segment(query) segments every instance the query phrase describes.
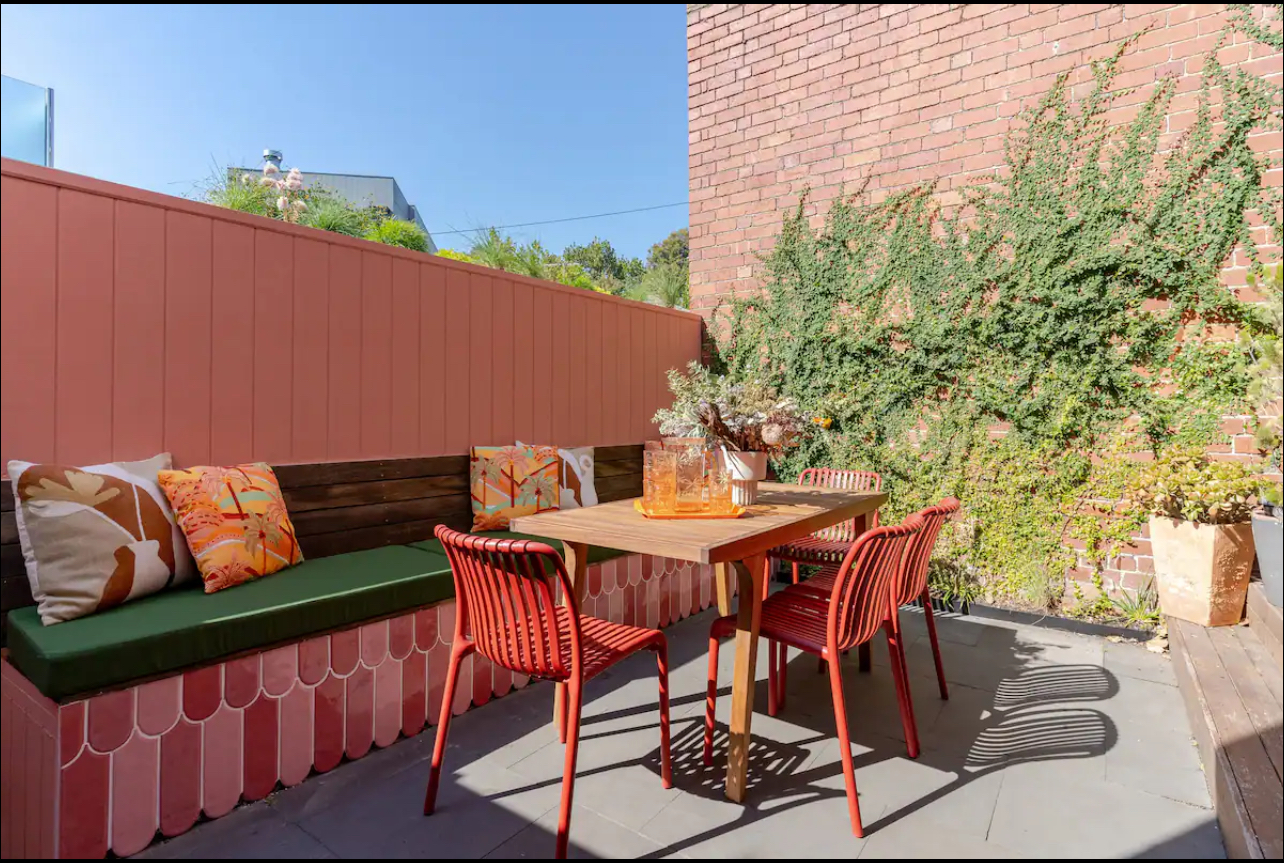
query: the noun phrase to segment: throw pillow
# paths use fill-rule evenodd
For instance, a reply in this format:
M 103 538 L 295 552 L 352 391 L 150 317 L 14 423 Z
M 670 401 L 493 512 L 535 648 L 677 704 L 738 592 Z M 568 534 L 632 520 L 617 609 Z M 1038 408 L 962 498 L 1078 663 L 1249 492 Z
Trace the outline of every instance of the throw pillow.
M 201 467 L 160 472 L 159 482 L 171 504 L 204 580 L 207 594 L 271 574 L 302 561 L 303 557 L 277 480 L 271 466 L 260 463 L 227 467 Z
M 598 505 L 598 499 L 595 487 L 595 451 L 593 447 L 579 447 L 577 448 L 558 448 L 557 452 L 560 460 L 559 469 L 559 501 L 561 509 L 571 509 Z M 526 446 L 519 441 L 517 446 Z
M 505 446 L 501 447 L 473 447 L 470 456 L 470 487 L 473 516 L 473 529 L 477 531 L 506 530 L 512 518 L 559 508 L 558 459 L 556 449 L 549 447 Z
M 144 461 L 102 464 L 83 467 L 10 461 L 7 467 L 13 486 L 16 524 L 30 586 L 42 623 L 47 625 L 82 617 L 158 591 L 194 577 L 196 569 L 158 481 L 158 473 L 172 466 L 169 452 Z

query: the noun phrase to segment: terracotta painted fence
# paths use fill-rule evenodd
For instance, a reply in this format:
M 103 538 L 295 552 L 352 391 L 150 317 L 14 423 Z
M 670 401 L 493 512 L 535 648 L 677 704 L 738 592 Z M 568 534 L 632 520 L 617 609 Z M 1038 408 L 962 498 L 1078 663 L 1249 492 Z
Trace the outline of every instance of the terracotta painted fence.
M 530 440 L 567 446 L 637 443 L 654 433 L 650 418 L 665 399 L 664 371 L 700 356 L 701 322 L 695 316 L 247 215 L 4 159 L 2 166 L 0 274 L 0 466 L 12 459 L 80 464 L 143 458 L 168 449 L 178 465 L 263 461 L 280 464 L 465 453 L 470 445 Z

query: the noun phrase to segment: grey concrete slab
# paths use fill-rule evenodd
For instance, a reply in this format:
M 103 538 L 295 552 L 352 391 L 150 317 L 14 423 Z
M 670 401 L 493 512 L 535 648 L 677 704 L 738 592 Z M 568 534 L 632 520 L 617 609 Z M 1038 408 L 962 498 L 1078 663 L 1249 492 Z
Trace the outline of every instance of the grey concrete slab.
M 572 857 L 964 857 L 1221 856 L 1220 840 L 1183 708 L 1165 657 L 1087 636 L 964 617 L 941 616 L 939 629 L 950 698 L 941 700 L 921 609 L 902 610 L 912 696 L 922 749 L 917 759 L 908 758 L 885 642 L 877 637 L 872 671 L 860 672 L 853 654 L 841 666 L 865 839 L 852 835 L 827 673 L 817 674 L 815 658 L 791 652 L 785 711 L 766 717 L 766 650 L 760 651 L 747 803 L 733 804 L 723 794 L 732 651 L 721 650 L 714 767 L 703 764 L 702 745 L 709 612 L 670 627 L 673 789 L 660 783 L 655 666 L 651 656 L 638 656 L 587 684 L 571 834 Z M 147 857 L 411 857 L 552 856 L 565 755 L 551 724 L 552 687 L 538 683 L 457 718 L 452 723 L 437 811 L 429 818 L 421 813 L 434 729 L 274 795 L 145 852 Z

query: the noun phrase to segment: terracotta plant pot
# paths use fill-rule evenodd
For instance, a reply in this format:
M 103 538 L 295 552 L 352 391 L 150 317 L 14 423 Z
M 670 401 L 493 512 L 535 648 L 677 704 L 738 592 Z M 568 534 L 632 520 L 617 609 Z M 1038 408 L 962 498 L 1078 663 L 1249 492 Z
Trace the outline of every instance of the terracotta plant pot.
M 1149 523 L 1161 609 L 1165 614 L 1205 626 L 1234 625 L 1241 620 L 1245 603 L 1247 588 L 1255 553 L 1251 523 L 1211 525 L 1182 520 L 1152 516 Z
M 766 478 L 768 462 L 767 454 L 763 452 L 747 452 L 724 450 L 725 463 L 732 482 L 732 501 L 734 505 L 747 506 L 752 504 L 757 500 L 758 483 Z

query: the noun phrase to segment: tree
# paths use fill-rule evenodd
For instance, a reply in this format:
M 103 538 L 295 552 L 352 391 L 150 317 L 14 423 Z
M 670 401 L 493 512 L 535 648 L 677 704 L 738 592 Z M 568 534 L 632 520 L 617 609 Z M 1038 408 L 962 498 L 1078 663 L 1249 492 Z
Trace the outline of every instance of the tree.
M 653 245 L 648 252 L 647 267 L 652 268 L 668 264 L 678 265 L 686 269 L 689 265 L 689 232 L 686 227 L 673 232 L 662 241 Z
M 588 245 L 572 244 L 564 249 L 562 258 L 583 268 L 596 286 L 604 292 L 620 295 L 624 293 L 641 278 L 645 268 L 640 259 L 623 257 L 618 254 L 609 241 L 595 237 Z

